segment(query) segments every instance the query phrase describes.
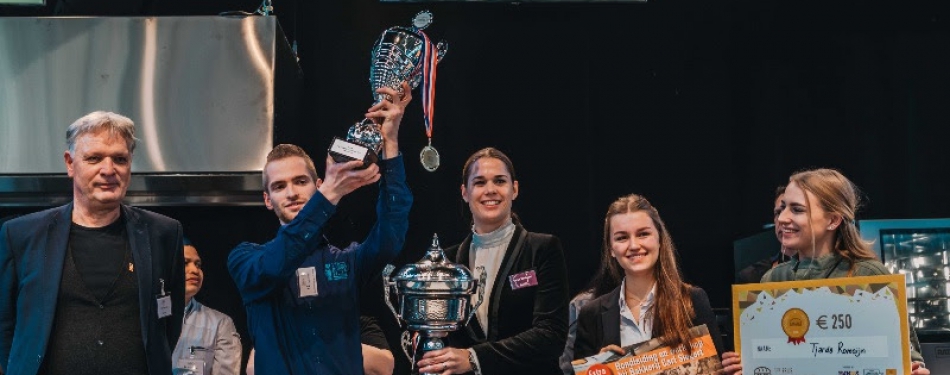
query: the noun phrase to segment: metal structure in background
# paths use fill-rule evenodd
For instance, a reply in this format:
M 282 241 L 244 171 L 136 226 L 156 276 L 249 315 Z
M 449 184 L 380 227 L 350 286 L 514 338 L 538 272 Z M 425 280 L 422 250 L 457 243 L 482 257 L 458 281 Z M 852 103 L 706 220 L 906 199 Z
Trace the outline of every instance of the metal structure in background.
M 892 273 L 904 275 L 907 287 L 908 313 L 912 325 L 920 339 L 924 358 L 933 375 L 950 375 L 950 218 L 936 219 L 860 220 L 859 226 L 863 239 L 873 241 L 873 249 Z
M 0 206 L 48 206 L 72 199 L 63 161 L 65 130 L 72 121 L 94 110 L 108 110 L 126 115 L 135 121 L 138 142 L 133 161 L 133 176 L 128 203 L 141 205 L 208 204 L 237 205 L 260 204 L 260 171 L 274 141 L 275 117 L 293 121 L 296 115 L 277 116 L 279 97 L 300 96 L 290 90 L 283 90 L 276 77 L 289 60 L 290 75 L 301 75 L 275 17 L 250 16 L 242 17 L 192 16 L 184 17 L 70 17 L 0 18 L 0 123 Z
M 17 5 L 38 6 L 43 6 L 46 4 L 46 0 L 0 0 L 0 5 Z

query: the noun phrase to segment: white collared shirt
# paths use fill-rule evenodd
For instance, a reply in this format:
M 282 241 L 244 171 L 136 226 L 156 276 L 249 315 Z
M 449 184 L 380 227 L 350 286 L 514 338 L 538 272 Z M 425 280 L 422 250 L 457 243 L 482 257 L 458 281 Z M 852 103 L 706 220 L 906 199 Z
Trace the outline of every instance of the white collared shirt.
M 624 347 L 651 339 L 652 335 L 653 309 L 651 309 L 654 303 L 656 287 L 655 282 L 650 291 L 639 306 L 639 321 L 635 320 L 631 311 L 626 304 L 625 293 L 625 279 L 621 283 L 619 296 L 620 318 L 620 329 L 621 347 Z

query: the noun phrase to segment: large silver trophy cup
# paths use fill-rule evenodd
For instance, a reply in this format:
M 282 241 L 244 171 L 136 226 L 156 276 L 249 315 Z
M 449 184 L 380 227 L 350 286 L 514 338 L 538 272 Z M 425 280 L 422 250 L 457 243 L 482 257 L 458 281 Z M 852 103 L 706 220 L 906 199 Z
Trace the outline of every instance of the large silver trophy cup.
M 432 23 L 432 14 L 425 11 L 414 16 L 412 27 L 391 27 L 385 30 L 375 44 L 372 50 L 369 82 L 374 96 L 374 105 L 390 98 L 383 94 L 377 93 L 376 90 L 383 87 L 391 87 L 403 95 L 401 83 L 406 81 L 411 89 L 418 87 L 423 80 L 423 68 L 428 60 L 436 62 L 443 57 L 447 49 L 446 44 L 441 42 L 433 47 L 422 30 Z M 377 162 L 383 146 L 383 140 L 380 130 L 380 125 L 367 118 L 350 127 L 345 139 L 335 137 L 328 151 L 336 162 L 343 162 L 353 160 L 362 160 L 366 165 Z M 429 145 L 423 152 L 423 165 L 428 169 L 438 168 L 438 153 Z M 431 149 L 429 159 L 428 163 L 426 157 L 427 149 Z
M 426 351 L 442 349 L 446 346 L 442 340 L 448 333 L 466 326 L 484 299 L 484 287 L 487 277 L 484 267 L 478 266 L 475 271 L 479 274 L 479 279 L 474 279 L 472 274 L 466 266 L 449 262 L 439 244 L 438 237 L 434 236 L 433 241 L 425 256 L 419 262 L 404 266 L 390 279 L 395 266 L 387 265 L 383 272 L 384 300 L 401 325 L 405 322 L 407 330 L 404 334 L 403 347 L 415 370 L 415 364 Z M 390 299 L 391 291 L 398 296 L 398 312 L 394 307 Z M 470 299 L 477 289 L 478 298 L 475 304 L 471 306 Z M 417 340 L 412 337 L 414 332 L 419 334 Z

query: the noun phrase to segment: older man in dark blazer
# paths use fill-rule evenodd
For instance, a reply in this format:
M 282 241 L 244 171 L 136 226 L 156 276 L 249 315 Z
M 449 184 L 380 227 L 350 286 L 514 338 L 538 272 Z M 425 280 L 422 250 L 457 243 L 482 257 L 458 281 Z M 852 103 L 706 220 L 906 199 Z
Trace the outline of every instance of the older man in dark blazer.
M 73 181 L 73 203 L 20 217 L 4 223 L 0 230 L 0 370 L 10 375 L 61 374 L 137 374 L 166 375 L 171 373 L 171 351 L 180 333 L 184 308 L 184 267 L 182 259 L 182 227 L 176 220 L 122 204 L 130 179 L 131 159 L 135 144 L 133 122 L 126 117 L 108 112 L 93 112 L 74 122 L 67 131 L 67 151 L 63 154 L 67 170 Z

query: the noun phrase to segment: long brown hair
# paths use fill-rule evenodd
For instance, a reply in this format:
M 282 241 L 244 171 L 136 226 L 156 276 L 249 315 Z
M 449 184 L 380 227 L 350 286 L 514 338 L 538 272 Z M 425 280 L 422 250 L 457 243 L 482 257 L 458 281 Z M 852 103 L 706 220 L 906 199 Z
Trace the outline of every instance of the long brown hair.
M 671 237 L 657 210 L 644 196 L 631 194 L 617 199 L 609 206 L 604 222 L 604 234 L 601 261 L 602 266 L 595 280 L 601 279 L 600 284 L 614 283 L 616 288 L 624 277 L 624 271 L 616 259 L 611 256 L 610 220 L 614 216 L 627 213 L 644 212 L 651 218 L 658 232 L 660 245 L 657 262 L 653 270 L 656 281 L 655 302 L 653 308 L 653 335 L 660 338 L 664 343 L 673 347 L 688 343 L 690 339 L 689 330 L 692 326 L 692 319 L 695 315 L 690 294 L 691 285 L 683 282 L 677 261 L 676 250 Z
M 877 257 L 870 247 L 870 243 L 862 239 L 856 224 L 856 214 L 861 204 L 860 193 L 858 189 L 850 180 L 837 170 L 825 168 L 819 168 L 794 173 L 789 179 L 789 183 L 793 182 L 804 191 L 812 193 L 818 200 L 817 205 L 827 212 L 840 215 L 843 221 L 835 230 L 832 251 L 850 262 L 852 272 L 856 261 L 866 259 L 876 259 Z M 808 194 L 805 194 L 806 204 L 810 205 Z

